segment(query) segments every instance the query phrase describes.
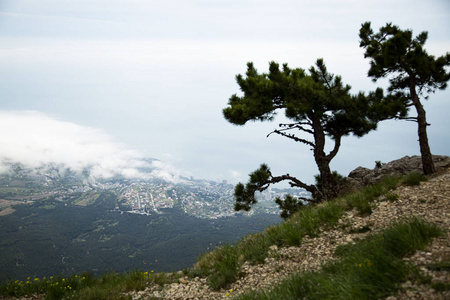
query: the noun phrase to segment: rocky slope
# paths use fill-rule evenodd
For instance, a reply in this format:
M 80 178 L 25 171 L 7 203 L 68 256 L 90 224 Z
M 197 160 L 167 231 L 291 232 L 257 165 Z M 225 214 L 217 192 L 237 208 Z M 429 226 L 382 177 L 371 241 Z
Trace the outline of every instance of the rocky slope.
M 405 217 L 414 215 L 436 223 L 446 230 L 450 229 L 450 177 L 449 158 L 443 157 L 439 175 L 417 186 L 401 186 L 395 192 L 399 196 L 397 201 L 391 202 L 381 198 L 376 201 L 376 208 L 370 216 L 364 217 L 357 217 L 355 211 L 348 211 L 340 221 L 341 225 L 339 229 L 322 232 L 318 238 L 305 238 L 300 247 L 289 247 L 283 248 L 271 247 L 271 254 L 264 264 L 254 265 L 245 264 L 243 270 L 245 275 L 232 285 L 230 290 L 213 291 L 207 286 L 206 279 L 182 277 L 179 282 L 161 287 L 157 286 L 149 287 L 143 291 L 133 293 L 133 299 L 144 299 L 154 297 L 164 299 L 223 299 L 233 297 L 251 289 L 261 289 L 274 284 L 294 272 L 319 268 L 323 262 L 332 259 L 332 255 L 336 247 L 384 228 L 390 223 Z M 430 271 L 426 266 L 432 263 L 437 263 L 450 260 L 450 240 L 448 235 L 435 239 L 425 251 L 418 251 L 413 255 L 404 259 L 419 266 L 422 271 L 432 277 L 431 283 L 441 282 L 448 284 L 450 280 L 449 271 Z M 432 289 L 431 284 L 423 285 L 408 281 L 403 286 L 399 294 L 386 298 L 390 300 L 399 299 L 450 299 L 450 291 L 439 292 Z M 370 233 L 349 233 L 365 227 L 370 228 Z M 384 165 L 385 170 L 391 167 Z M 371 172 L 365 172 L 366 176 Z

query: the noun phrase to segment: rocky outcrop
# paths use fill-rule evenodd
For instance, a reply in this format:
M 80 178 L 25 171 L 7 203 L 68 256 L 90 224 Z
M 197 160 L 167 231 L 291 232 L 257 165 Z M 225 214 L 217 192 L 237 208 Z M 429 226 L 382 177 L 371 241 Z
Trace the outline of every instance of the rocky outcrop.
M 365 168 L 361 166 L 350 172 L 347 178 L 348 183 L 352 186 L 358 188 L 378 182 L 385 176 L 400 176 L 415 172 L 422 173 L 422 164 L 420 156 L 407 156 L 387 163 L 378 168 L 372 169 Z M 450 157 L 444 156 L 434 155 L 433 160 L 437 171 L 444 170 L 450 167 Z

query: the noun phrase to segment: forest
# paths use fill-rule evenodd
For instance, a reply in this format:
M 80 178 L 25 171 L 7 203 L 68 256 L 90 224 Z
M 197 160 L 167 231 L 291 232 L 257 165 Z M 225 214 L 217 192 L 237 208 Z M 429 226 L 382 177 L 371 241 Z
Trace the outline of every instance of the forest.
M 94 204 L 87 207 L 73 205 L 52 199 L 38 202 L 32 205 L 16 205 L 14 213 L 0 218 L 0 255 L 2 259 L 0 263 L 0 281 L 4 282 L 10 279 L 22 280 L 28 277 L 62 276 L 85 272 L 99 274 L 111 270 L 119 272 L 134 270 L 174 271 L 190 267 L 201 254 L 225 243 L 231 243 L 250 233 L 259 231 L 269 225 L 281 221 L 277 215 L 261 214 L 250 217 L 239 215 L 234 217 L 211 220 L 195 218 L 186 214 L 179 208 L 165 209 L 163 214 L 141 215 L 122 213 L 114 209 L 118 200 L 114 193 L 104 192 L 96 200 Z

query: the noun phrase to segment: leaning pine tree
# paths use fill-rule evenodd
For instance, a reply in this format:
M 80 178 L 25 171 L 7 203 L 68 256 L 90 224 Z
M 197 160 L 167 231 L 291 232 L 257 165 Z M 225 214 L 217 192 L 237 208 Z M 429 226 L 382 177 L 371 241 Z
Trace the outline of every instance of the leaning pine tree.
M 389 23 L 382 27 L 378 33 L 373 32 L 370 22 L 365 22 L 360 29 L 360 46 L 365 49 L 365 57 L 370 59 L 370 68 L 368 74 L 374 81 L 384 77 L 390 76 L 390 85 L 388 89 L 390 93 L 396 93 L 400 100 L 405 105 L 405 109 L 414 106 L 417 113 L 417 117 L 408 117 L 400 114 L 396 118 L 418 122 L 418 133 L 423 169 L 424 174 L 430 174 L 435 172 L 431 151 L 428 142 L 426 113 L 419 97 L 427 99 L 427 95 L 437 89 L 445 89 L 450 78 L 450 73 L 445 70 L 450 64 L 450 53 L 436 58 L 425 51 L 424 46 L 428 36 L 427 32 L 423 32 L 414 38 L 411 30 L 403 30 Z M 403 101 L 406 96 L 407 102 Z
M 255 191 L 263 191 L 273 184 L 283 181 L 287 181 L 291 187 L 303 188 L 312 194 L 312 198 L 298 199 L 310 202 L 319 202 L 336 196 L 339 190 L 330 168 L 330 163 L 337 154 L 341 144 L 342 137 L 351 134 L 360 137 L 375 129 L 378 121 L 389 117 L 403 109 L 397 102 L 390 103 L 390 98 L 384 98 L 382 88 L 366 95 L 361 92 L 355 95 L 350 94 L 351 86 L 342 84 L 341 77 L 329 74 L 322 59 L 318 59 L 315 67 L 311 67 L 308 74 L 304 69 L 290 69 L 286 63 L 281 69 L 277 63 L 271 62 L 268 74 L 259 74 L 251 62 L 248 66 L 245 79 L 241 74 L 236 76 L 237 82 L 244 96 L 234 95 L 230 97 L 227 107 L 223 109 L 223 114 L 226 120 L 235 125 L 243 125 L 249 121 L 272 121 L 278 110 L 283 110 L 286 117 L 293 122 L 278 125 L 280 126 L 268 135 L 275 134 L 305 145 L 311 148 L 319 173 L 318 177 L 320 181 L 318 185 L 307 184 L 289 174 L 274 176 L 266 164 L 262 164 L 259 169 L 250 174 L 249 182 L 245 185 L 240 182 L 235 188 L 235 210 L 250 210 L 252 205 L 256 203 Z M 279 206 L 284 209 L 295 208 L 299 206 L 290 197 L 285 200 L 285 206 L 282 200 L 276 199 Z M 325 145 L 327 140 L 331 140 L 334 144 L 330 153 L 325 153 Z M 309 139 L 295 134 L 304 133 L 311 135 Z

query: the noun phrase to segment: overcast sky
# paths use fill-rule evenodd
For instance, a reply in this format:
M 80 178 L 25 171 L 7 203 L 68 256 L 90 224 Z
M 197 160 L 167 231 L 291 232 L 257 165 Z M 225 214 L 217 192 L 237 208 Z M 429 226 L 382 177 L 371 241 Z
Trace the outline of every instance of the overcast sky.
M 330 72 L 342 76 L 344 83 L 351 84 L 353 93 L 374 90 L 377 86 L 386 87 L 385 81 L 374 83 L 366 76 L 369 64 L 359 46 L 358 32 L 362 22 L 371 21 L 376 30 L 388 21 L 415 32 L 429 31 L 428 52 L 438 56 L 450 51 L 450 4 L 445 1 L 383 1 L 280 0 L 274 1 L 240 0 L 168 0 L 164 1 L 142 0 L 0 0 L 0 159 L 17 160 L 33 166 L 54 159 L 71 166 L 101 161 L 104 168 L 133 168 L 140 157 L 157 158 L 171 165 L 184 175 L 213 180 L 246 181 L 247 175 L 265 161 L 276 175 L 288 173 L 310 183 L 318 172 L 308 147 L 277 136 L 265 137 L 278 123 L 250 123 L 240 127 L 227 123 L 221 113 L 231 95 L 240 91 L 234 79 L 236 74 L 245 72 L 247 62 L 253 61 L 259 71 L 266 73 L 269 61 L 286 62 L 292 67 L 310 68 L 317 58 L 324 58 Z M 377 159 L 385 162 L 405 156 L 419 154 L 416 123 L 390 121 L 381 123 L 378 130 L 360 139 L 344 138 L 339 154 L 332 163 L 332 168 L 345 175 L 358 166 L 373 167 Z M 429 139 L 433 154 L 450 155 L 449 119 L 450 91 L 437 91 L 425 104 L 429 124 Z

